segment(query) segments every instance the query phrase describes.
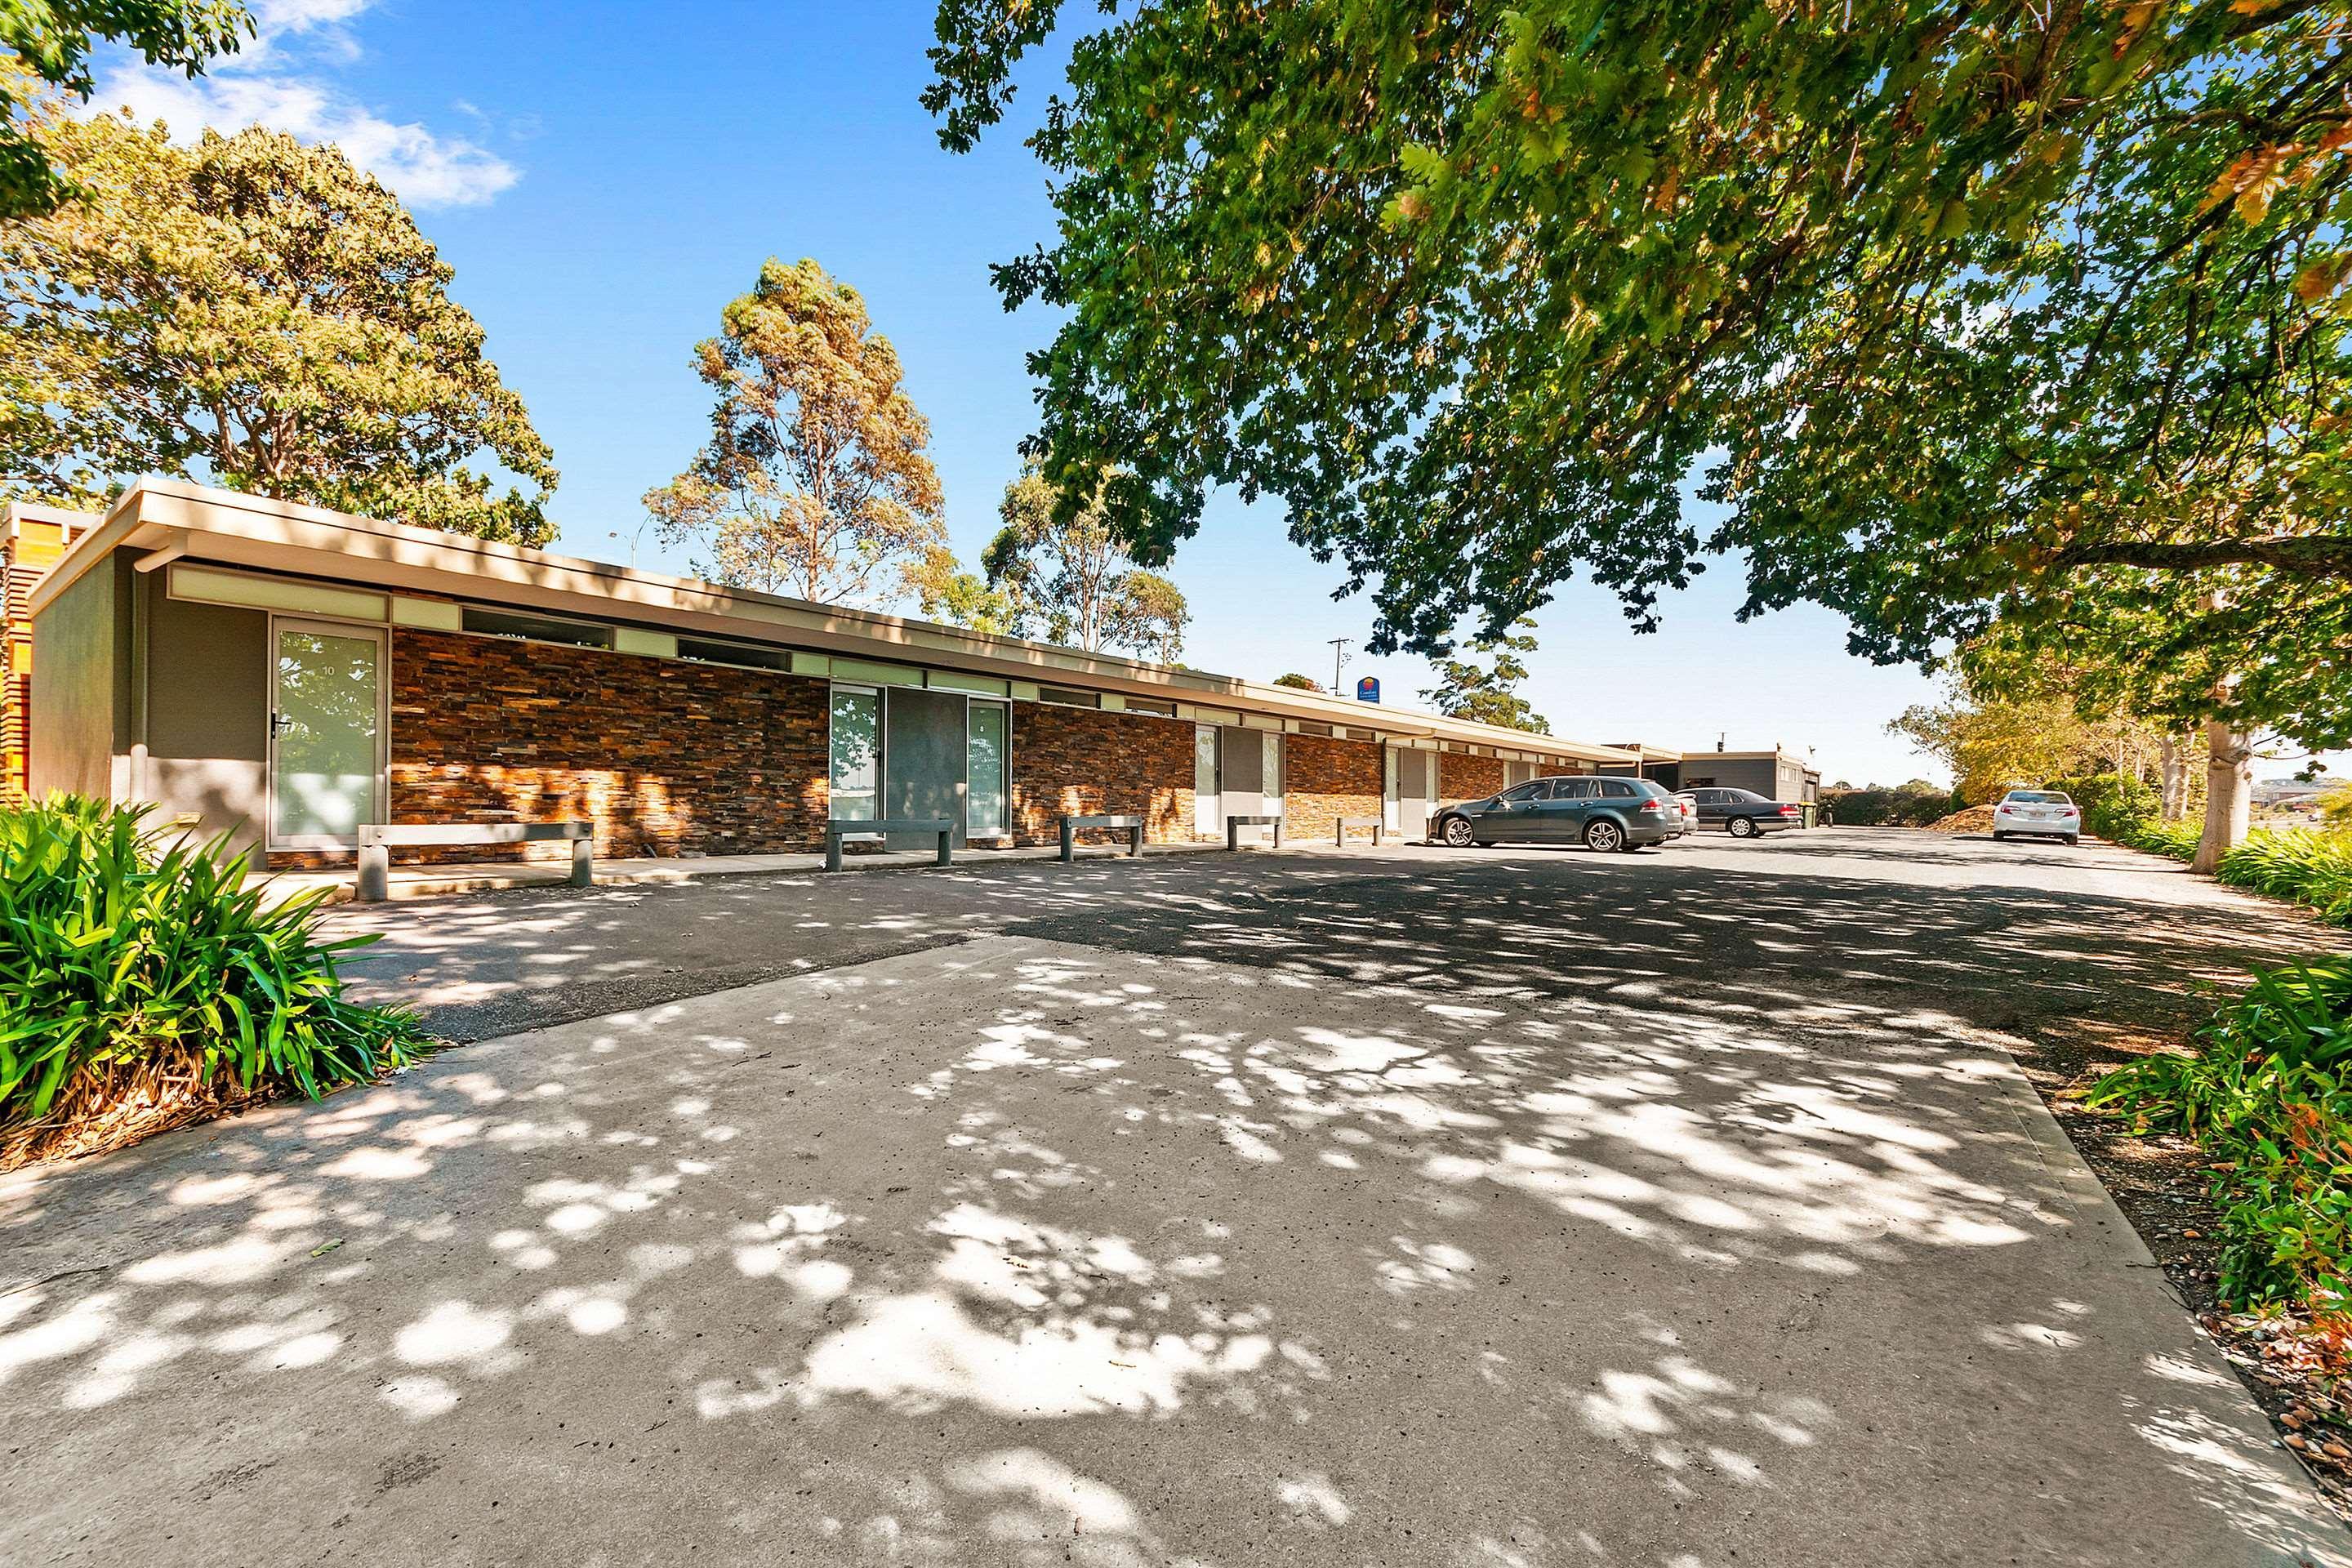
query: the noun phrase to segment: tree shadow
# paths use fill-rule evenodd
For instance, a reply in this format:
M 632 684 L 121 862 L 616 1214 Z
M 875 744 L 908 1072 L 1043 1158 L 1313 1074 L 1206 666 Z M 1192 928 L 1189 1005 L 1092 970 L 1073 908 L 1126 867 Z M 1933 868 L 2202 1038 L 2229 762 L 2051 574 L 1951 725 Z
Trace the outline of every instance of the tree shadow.
M 368 1090 L 173 1135 L 105 1163 L 1 1184 L 0 1366 L 26 1508 L 0 1523 L 0 1552 L 278 1556 L 329 1541 L 360 1559 L 411 1554 L 426 1537 L 523 1542 L 549 1559 L 808 1556 L 868 1563 L 1729 1563 L 1916 1561 L 1922 1541 L 1960 1560 L 2254 1562 L 2271 1551 L 2336 1549 L 2248 1405 L 2131 1251 L 2120 1217 L 2046 1140 L 1989 1017 L 2007 982 L 1993 944 L 2021 922 L 2095 922 L 2126 978 L 2158 968 L 2162 942 L 2104 905 L 1813 883 L 1731 914 L 1660 907 L 1654 883 L 1500 863 L 1370 879 L 1349 868 L 1116 879 L 1117 901 L 1063 880 L 1070 908 L 1016 931 L 486 1043 Z M 1807 983 L 1832 932 L 1871 941 L 1870 969 L 1834 992 Z M 1042 882 L 987 880 L 938 917 L 1040 908 Z M 2043 974 L 2021 1005 L 2082 1006 L 2088 959 Z M 124 1473 L 202 1511 L 110 1508 Z M 1568 915 L 1607 950 L 1559 955 Z M 882 912 L 837 909 L 864 942 Z

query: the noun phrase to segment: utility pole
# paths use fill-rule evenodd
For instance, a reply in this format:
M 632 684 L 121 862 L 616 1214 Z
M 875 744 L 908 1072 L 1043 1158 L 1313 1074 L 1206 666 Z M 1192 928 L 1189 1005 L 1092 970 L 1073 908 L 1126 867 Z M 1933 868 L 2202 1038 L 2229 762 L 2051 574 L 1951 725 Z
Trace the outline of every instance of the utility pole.
M 1334 679 L 1331 690 L 1334 696 L 1341 694 L 1341 680 L 1340 672 L 1346 658 L 1344 647 L 1353 639 L 1336 637 L 1328 640 L 1335 649 Z

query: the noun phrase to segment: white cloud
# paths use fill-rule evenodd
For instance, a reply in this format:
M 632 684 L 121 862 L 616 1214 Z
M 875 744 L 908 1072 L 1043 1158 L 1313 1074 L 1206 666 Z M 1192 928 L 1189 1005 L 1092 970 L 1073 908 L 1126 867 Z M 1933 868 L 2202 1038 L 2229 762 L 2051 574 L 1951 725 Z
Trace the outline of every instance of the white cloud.
M 94 112 L 127 108 L 141 121 L 163 120 L 178 138 L 192 139 L 206 127 L 230 132 L 257 123 L 313 142 L 332 142 L 415 207 L 485 204 L 518 181 L 520 171 L 508 161 L 467 137 L 437 133 L 418 121 L 401 123 L 385 119 L 337 88 L 320 68 L 357 58 L 360 46 L 344 26 L 371 5 L 371 0 L 261 0 L 252 7 L 257 34 L 237 55 L 216 61 L 209 75 L 192 80 L 130 60 L 102 76 L 90 107 Z

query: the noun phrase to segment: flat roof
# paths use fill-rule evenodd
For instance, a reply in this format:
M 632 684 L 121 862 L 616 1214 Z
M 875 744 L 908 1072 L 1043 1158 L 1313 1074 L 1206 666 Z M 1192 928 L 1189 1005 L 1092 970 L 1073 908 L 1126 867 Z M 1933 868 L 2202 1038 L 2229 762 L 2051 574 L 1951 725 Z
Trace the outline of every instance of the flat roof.
M 1519 753 L 1530 759 L 1617 763 L 1636 762 L 1640 752 L 1110 655 L 657 574 L 171 479 L 149 479 L 134 486 L 77 538 L 28 596 L 36 615 L 98 561 L 122 548 L 155 554 L 457 599 L 894 661 L 1219 708 Z

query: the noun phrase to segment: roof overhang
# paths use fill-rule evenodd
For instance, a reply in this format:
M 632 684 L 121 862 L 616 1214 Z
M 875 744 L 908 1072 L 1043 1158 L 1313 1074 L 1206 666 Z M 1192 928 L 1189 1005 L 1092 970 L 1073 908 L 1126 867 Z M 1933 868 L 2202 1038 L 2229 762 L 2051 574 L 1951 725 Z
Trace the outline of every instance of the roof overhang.
M 172 480 L 148 479 L 125 493 L 95 527 L 85 529 L 28 596 L 36 615 L 85 571 L 117 550 L 174 552 L 172 557 L 709 636 L 762 641 L 876 660 L 909 662 L 1008 679 L 1151 698 L 1507 751 L 1550 760 L 1618 763 L 1636 761 L 1636 752 L 1172 667 L 719 585 Z

